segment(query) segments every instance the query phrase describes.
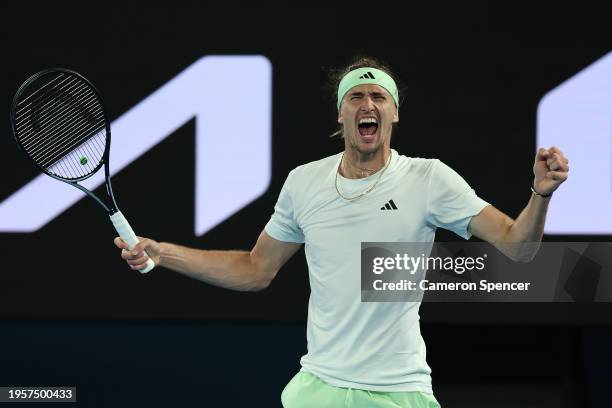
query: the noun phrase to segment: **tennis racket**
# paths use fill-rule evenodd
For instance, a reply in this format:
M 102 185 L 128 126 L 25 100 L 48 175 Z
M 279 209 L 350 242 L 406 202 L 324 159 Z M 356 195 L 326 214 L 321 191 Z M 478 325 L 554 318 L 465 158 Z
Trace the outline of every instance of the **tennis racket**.
M 137 237 L 118 207 L 112 190 L 109 169 L 109 157 L 111 134 L 109 121 L 99 93 L 92 83 L 75 71 L 61 68 L 53 68 L 36 73 L 25 81 L 18 90 L 11 105 L 10 118 L 13 136 L 20 149 L 40 171 L 53 178 L 69 184 L 81 190 L 98 203 L 106 212 L 120 237 L 128 244 L 130 251 L 139 243 Z M 90 177 L 99 170 L 104 165 L 106 192 L 105 201 L 78 183 Z M 146 273 L 154 268 L 154 263 L 149 257 L 146 267 L 139 272 Z

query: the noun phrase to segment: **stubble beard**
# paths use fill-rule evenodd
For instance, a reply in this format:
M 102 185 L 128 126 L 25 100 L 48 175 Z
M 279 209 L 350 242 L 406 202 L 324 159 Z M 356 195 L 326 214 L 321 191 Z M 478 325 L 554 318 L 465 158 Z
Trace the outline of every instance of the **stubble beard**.
M 372 148 L 365 150 L 360 147 L 359 142 L 359 135 L 357 129 L 357 135 L 353 134 L 349 143 L 349 146 L 352 151 L 357 154 L 360 162 L 365 162 L 376 156 L 377 153 L 384 147 L 384 143 L 387 138 L 380 136 L 377 144 Z

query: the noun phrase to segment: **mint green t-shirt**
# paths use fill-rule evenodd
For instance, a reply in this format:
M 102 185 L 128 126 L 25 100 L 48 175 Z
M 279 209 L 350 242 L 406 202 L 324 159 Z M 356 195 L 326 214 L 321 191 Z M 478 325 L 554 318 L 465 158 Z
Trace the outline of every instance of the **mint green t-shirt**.
M 301 358 L 302 370 L 314 374 L 331 385 L 374 391 L 419 391 L 432 394 L 430 369 L 426 361 L 426 351 L 419 327 L 419 302 L 361 302 L 361 265 L 360 260 L 361 242 L 433 242 L 437 227 L 448 229 L 467 239 L 472 235 L 466 230 L 471 218 L 489 204 L 478 197 L 462 177 L 439 160 L 406 157 L 392 150 L 389 166 L 377 185 L 367 194 L 354 201 L 348 201 L 340 197 L 335 186 L 336 174 L 341 158 L 339 154 L 300 166 L 290 172 L 280 194 L 273 215 L 264 230 L 273 238 L 281 241 L 304 243 L 311 289 L 308 309 L 307 332 L 308 353 Z M 349 198 L 367 190 L 380 177 L 377 173 L 364 179 L 347 179 L 338 175 L 341 192 Z M 391 199 L 395 208 L 381 210 Z

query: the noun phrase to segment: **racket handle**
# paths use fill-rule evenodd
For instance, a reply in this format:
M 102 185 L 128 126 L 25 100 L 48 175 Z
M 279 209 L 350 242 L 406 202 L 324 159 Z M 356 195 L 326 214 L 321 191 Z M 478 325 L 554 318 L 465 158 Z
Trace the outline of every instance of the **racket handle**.
M 120 211 L 118 211 L 110 216 L 111 221 L 117 232 L 123 241 L 127 243 L 129 250 L 132 250 L 139 242 L 136 235 L 126 219 Z M 139 270 L 142 274 L 149 272 L 154 268 L 155 264 L 149 256 L 147 262 L 147 266 L 143 269 Z M 148 258 L 148 254 L 144 253 Z

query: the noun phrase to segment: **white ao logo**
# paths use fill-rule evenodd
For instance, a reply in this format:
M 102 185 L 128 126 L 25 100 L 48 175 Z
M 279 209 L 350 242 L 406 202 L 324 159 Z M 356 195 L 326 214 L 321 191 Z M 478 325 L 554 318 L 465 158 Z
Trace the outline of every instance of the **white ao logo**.
M 195 165 L 195 235 L 202 235 L 263 194 L 269 186 L 271 175 L 272 68 L 269 60 L 262 56 L 204 56 L 135 106 L 111 123 L 112 139 L 110 158 L 111 175 L 119 172 L 194 117 L 196 137 Z M 0 232 L 35 232 L 86 196 L 80 190 L 41 174 L 0 203 Z M 104 182 L 103 171 L 81 184 L 92 190 Z M 169 158 L 170 162 L 187 158 Z
M 610 52 L 545 95 L 539 103 L 537 118 L 537 147 L 559 146 L 570 160 L 570 177 L 556 192 L 549 209 L 545 230 L 546 234 L 590 234 L 607 235 L 612 234 L 612 52 Z

